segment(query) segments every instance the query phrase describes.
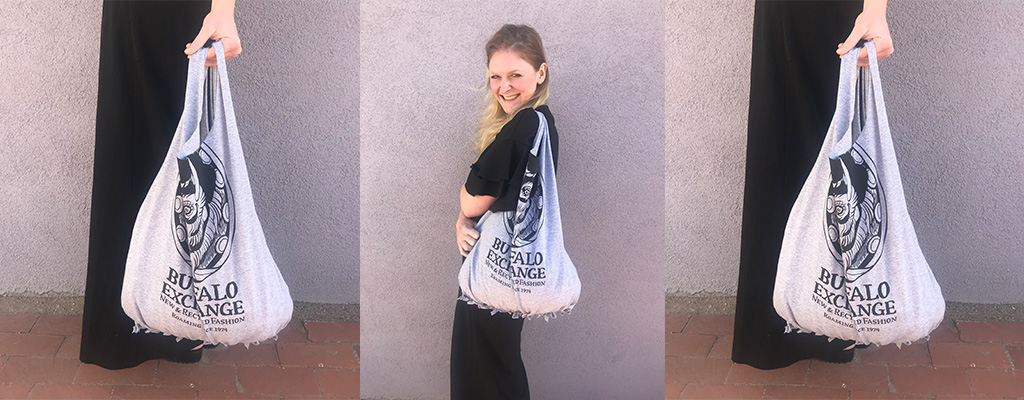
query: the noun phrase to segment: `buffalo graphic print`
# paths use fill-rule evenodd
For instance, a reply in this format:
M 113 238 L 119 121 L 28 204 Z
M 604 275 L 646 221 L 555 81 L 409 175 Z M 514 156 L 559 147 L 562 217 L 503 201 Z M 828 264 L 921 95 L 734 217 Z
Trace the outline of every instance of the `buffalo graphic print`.
M 174 201 L 174 216 L 173 227 L 179 254 L 192 266 L 194 281 L 201 282 L 221 268 L 229 255 L 234 230 L 233 217 L 234 207 L 231 196 L 231 190 L 223 172 L 223 164 L 204 143 L 199 150 L 186 158 L 177 160 L 179 180 Z
M 850 150 L 836 159 L 830 159 L 831 180 L 825 206 L 825 231 L 831 253 L 836 260 L 845 267 L 847 281 L 852 282 L 870 270 L 878 261 L 882 252 L 886 230 L 886 206 L 883 192 L 872 161 L 860 146 L 855 144 Z

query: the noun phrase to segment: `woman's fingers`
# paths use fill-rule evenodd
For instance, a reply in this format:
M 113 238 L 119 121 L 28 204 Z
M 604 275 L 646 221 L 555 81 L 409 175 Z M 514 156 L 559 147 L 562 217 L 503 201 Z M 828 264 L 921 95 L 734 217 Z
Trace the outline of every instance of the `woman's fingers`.
M 879 36 L 881 37 L 874 38 L 873 41 L 876 47 L 877 58 L 880 60 L 886 58 L 894 53 L 894 48 L 891 37 L 887 36 Z
M 204 19 L 204 23 L 201 29 L 193 41 L 189 43 L 184 51 L 187 56 L 190 56 L 200 49 L 206 42 L 214 32 L 214 27 L 210 24 Z
M 866 32 L 868 30 L 863 25 L 858 23 L 854 28 L 846 40 L 841 44 L 837 50 L 837 54 L 841 57 L 854 48 L 856 45 Z
M 457 243 L 461 253 L 465 256 L 474 248 L 480 235 L 475 229 L 465 226 L 459 226 L 457 229 Z
M 472 250 L 475 245 L 475 241 L 472 243 L 466 240 L 460 240 L 458 244 L 459 244 L 460 253 L 461 252 L 462 252 L 464 256 L 470 251 Z
M 222 42 L 225 58 L 227 61 L 236 57 L 241 53 L 241 48 L 239 40 L 234 37 L 223 37 L 214 39 Z M 205 65 L 209 67 L 217 65 L 216 55 L 214 51 L 209 51 L 207 55 L 207 60 Z

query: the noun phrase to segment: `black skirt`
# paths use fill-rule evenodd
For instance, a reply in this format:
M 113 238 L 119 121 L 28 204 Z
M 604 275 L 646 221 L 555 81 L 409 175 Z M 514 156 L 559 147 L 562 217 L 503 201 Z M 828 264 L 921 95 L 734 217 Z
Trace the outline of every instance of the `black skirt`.
M 166 153 L 183 109 L 188 60 L 183 52 L 185 44 L 195 38 L 210 7 L 209 0 L 194 2 L 168 1 L 129 2 L 125 1 L 106 1 L 103 5 L 102 19 L 94 169 L 88 263 L 80 356 L 81 361 L 110 369 L 130 368 L 151 359 L 168 358 L 175 360 L 195 359 L 199 354 L 190 350 L 202 342 L 184 340 L 178 343 L 173 337 L 156 334 L 132 333 L 134 322 L 123 312 L 120 300 L 128 249 L 137 213 Z
M 741 251 L 732 358 L 734 362 L 765 369 L 785 367 L 799 360 L 833 356 L 852 343 L 845 341 L 828 342 L 825 337 L 796 333 L 785 334 L 785 321 L 775 312 L 772 300 L 780 250 L 788 215 L 821 147 L 835 109 L 840 62 L 835 52 L 838 44 L 848 37 L 862 8 L 861 1 L 792 1 L 758 1 L 755 6 L 753 38 L 746 174 L 742 223 Z
M 493 399 L 498 400 L 526 400 L 530 399 L 529 386 L 526 371 L 521 355 L 521 335 L 524 322 L 523 318 L 513 319 L 510 313 L 497 313 L 491 316 L 491 311 L 482 309 L 463 301 L 456 301 L 456 306 L 453 327 L 450 368 L 451 392 L 451 400 Z

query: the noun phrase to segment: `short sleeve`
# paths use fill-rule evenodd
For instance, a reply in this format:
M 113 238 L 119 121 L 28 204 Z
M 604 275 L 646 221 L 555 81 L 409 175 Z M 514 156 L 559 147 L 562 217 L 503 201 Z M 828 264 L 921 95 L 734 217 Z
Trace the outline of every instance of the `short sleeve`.
M 477 161 L 469 168 L 471 169 L 466 181 L 465 186 L 468 193 L 475 196 L 488 195 L 500 198 L 505 195 L 517 164 L 517 147 L 513 141 L 501 140 L 493 143 L 482 152 Z
M 465 183 L 465 187 L 468 193 L 475 196 L 482 195 L 488 195 L 501 198 L 507 193 L 511 182 L 516 181 L 515 176 L 521 165 L 525 166 L 526 157 L 529 152 L 540 121 L 533 109 L 523 109 L 508 123 L 503 127 L 494 140 L 480 155 L 473 165 Z

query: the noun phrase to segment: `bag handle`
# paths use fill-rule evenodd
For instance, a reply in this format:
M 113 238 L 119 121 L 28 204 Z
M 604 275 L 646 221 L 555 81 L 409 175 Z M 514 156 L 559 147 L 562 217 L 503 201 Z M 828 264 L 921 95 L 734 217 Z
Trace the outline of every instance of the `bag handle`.
M 220 90 L 220 103 L 223 107 L 215 107 L 216 116 L 225 123 L 225 133 L 236 137 L 238 132 L 229 83 L 226 61 L 222 42 L 218 41 L 213 43 L 217 59 L 217 68 L 219 77 L 218 82 Z
M 207 111 L 206 106 L 213 104 L 213 121 L 217 124 L 224 123 L 225 134 L 232 135 L 237 135 L 237 127 L 228 79 L 226 61 L 222 42 L 216 41 L 211 44 L 217 59 L 217 66 L 209 68 L 205 67 L 206 56 L 209 48 L 202 48 L 190 57 L 189 74 L 186 91 L 186 103 L 190 101 L 189 94 L 195 94 L 198 98 L 195 104 L 190 103 L 186 105 L 188 111 L 193 112 L 186 130 L 187 136 L 181 146 L 177 155 L 178 159 L 184 159 L 198 150 L 203 140 L 201 133 L 201 121 Z M 208 78 L 213 82 L 210 98 L 205 98 L 205 90 L 201 86 Z M 215 67 L 217 71 L 217 76 L 208 76 L 207 71 Z
M 868 111 L 874 114 L 875 118 L 873 120 L 877 125 L 877 133 L 881 136 L 890 136 L 891 134 L 885 105 L 880 76 L 880 70 L 877 58 L 875 44 L 869 41 L 865 43 L 865 47 L 868 51 L 869 63 L 868 70 L 870 77 L 870 85 L 865 84 L 866 91 L 870 91 L 873 102 L 866 98 L 864 101 L 867 105 Z
M 835 132 L 835 141 L 828 155 L 832 159 L 836 159 L 849 151 L 859 135 L 859 128 L 855 133 L 853 129 L 857 103 L 858 68 L 856 64 L 861 48 L 855 47 L 845 54 L 841 60 L 841 64 L 836 109 L 830 130 Z
M 206 96 L 204 85 L 207 77 L 207 71 L 205 64 L 208 48 L 200 49 L 189 58 L 185 96 L 185 103 L 182 120 L 184 136 L 179 151 L 176 156 L 179 159 L 185 159 L 197 149 L 201 140 L 201 121 L 205 112 Z
M 890 135 L 890 130 L 882 91 L 879 67 L 875 44 L 871 41 L 866 41 L 862 48 L 855 48 L 842 57 L 836 116 L 832 127 L 836 133 L 835 143 L 829 152 L 829 158 L 836 159 L 849 151 L 860 136 L 862 130 L 861 121 L 864 117 L 866 122 L 875 125 L 877 135 Z M 868 67 L 857 67 L 856 62 L 860 51 L 867 51 L 869 62 Z

